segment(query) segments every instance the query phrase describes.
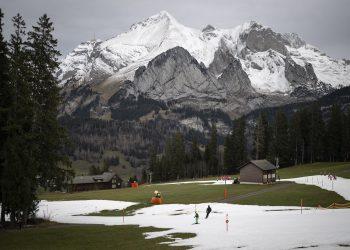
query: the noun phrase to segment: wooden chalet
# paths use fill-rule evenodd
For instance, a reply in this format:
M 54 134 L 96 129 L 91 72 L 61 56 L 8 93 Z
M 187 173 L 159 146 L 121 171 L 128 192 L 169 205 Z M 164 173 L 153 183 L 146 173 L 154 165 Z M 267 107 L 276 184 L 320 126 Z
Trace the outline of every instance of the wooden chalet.
M 262 160 L 253 160 L 248 162 L 239 168 L 240 172 L 240 182 L 264 183 L 270 183 L 275 182 L 277 177 L 276 174 L 277 167 L 268 161 L 264 159 Z
M 104 173 L 100 175 L 82 176 L 76 176 L 73 180 L 71 185 L 71 189 L 73 192 L 78 191 L 98 190 L 103 189 L 112 189 L 121 188 L 122 186 L 122 179 L 118 177 L 115 173 L 111 172 L 104 172 Z

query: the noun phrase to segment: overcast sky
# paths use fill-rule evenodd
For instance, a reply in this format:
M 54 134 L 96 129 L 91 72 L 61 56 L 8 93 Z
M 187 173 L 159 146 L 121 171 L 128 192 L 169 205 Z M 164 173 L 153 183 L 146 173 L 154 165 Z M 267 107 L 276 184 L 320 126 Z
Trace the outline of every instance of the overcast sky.
M 163 0 L 100 0 L 96 1 L 84 0 L 0 0 L 0 6 L 5 14 L 5 31 L 8 36 L 12 29 L 8 20 L 18 12 L 22 14 L 29 26 L 33 25 L 41 14 L 47 13 L 53 19 L 55 26 L 55 34 L 59 41 L 59 48 L 64 56 L 82 42 L 91 39 L 95 36 L 103 40 L 128 30 L 133 23 L 140 21 L 162 10 L 166 10 L 181 23 L 187 26 L 201 29 L 208 24 L 221 28 L 232 28 L 247 21 L 254 20 L 273 29 L 278 32 L 294 32 L 299 34 L 306 42 L 316 46 L 329 55 L 336 58 L 350 58 L 350 0 L 238 0 L 173 0 L 169 1 Z

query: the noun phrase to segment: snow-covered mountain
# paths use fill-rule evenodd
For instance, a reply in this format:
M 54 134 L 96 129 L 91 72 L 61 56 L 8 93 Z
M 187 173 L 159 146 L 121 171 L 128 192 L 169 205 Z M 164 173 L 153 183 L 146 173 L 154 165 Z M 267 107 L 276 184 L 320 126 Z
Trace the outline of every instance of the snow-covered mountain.
M 245 113 L 258 107 L 271 106 L 322 96 L 336 88 L 350 84 L 350 66 L 347 61 L 333 59 L 305 42 L 295 34 L 280 34 L 253 21 L 245 23 L 232 29 L 221 29 L 208 25 L 202 31 L 182 25 L 165 10 L 141 22 L 135 24 L 126 32 L 105 41 L 89 41 L 81 44 L 69 54 L 61 63 L 58 74 L 63 90 L 64 101 L 62 112 L 67 114 L 86 113 L 93 117 L 110 118 L 124 100 L 137 101 L 139 96 L 178 107 L 188 106 L 203 109 L 221 109 L 232 117 Z

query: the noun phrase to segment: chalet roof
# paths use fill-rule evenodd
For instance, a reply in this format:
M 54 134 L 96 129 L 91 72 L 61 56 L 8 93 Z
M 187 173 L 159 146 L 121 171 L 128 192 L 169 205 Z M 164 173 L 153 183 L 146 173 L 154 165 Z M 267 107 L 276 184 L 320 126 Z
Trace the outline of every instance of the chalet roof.
M 85 184 L 101 182 L 109 182 L 116 174 L 112 172 L 104 172 L 104 173 L 100 175 L 82 176 L 76 176 L 73 180 L 73 184 Z
M 252 160 L 249 162 L 248 162 L 239 168 L 240 169 L 244 167 L 250 163 L 251 163 L 262 170 L 272 170 L 277 169 L 277 167 L 265 159 L 261 159 L 263 160 Z

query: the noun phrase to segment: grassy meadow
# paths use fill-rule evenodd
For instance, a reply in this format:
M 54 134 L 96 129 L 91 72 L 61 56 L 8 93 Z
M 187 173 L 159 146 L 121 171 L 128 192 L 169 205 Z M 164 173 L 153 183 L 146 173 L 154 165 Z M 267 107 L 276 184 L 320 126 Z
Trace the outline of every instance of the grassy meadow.
M 26 250 L 30 250 L 63 249 L 67 250 L 82 249 L 86 250 L 93 249 L 123 249 L 127 250 L 140 249 L 153 249 L 157 250 L 176 249 L 189 249 L 189 247 L 171 247 L 168 245 L 158 243 L 171 242 L 176 238 L 190 238 L 195 236 L 194 234 L 184 233 L 173 235 L 167 235 L 170 237 L 159 237 L 145 240 L 143 233 L 148 232 L 166 230 L 149 227 L 127 226 L 80 225 L 73 225 L 57 224 L 46 227 L 28 228 L 20 230 L 12 230 L 0 231 L 0 249 L 13 250 L 17 249 Z

